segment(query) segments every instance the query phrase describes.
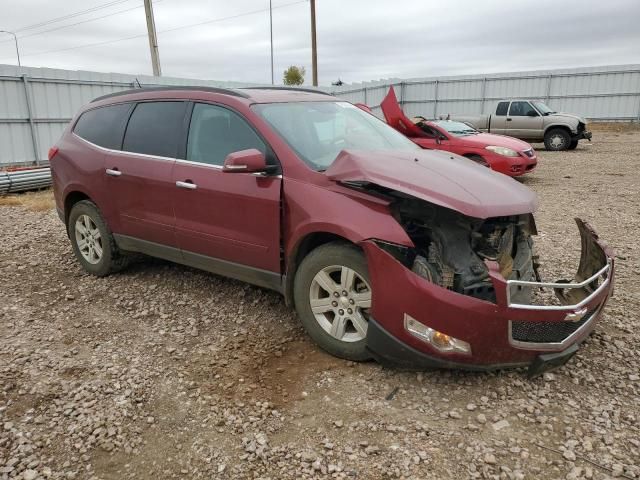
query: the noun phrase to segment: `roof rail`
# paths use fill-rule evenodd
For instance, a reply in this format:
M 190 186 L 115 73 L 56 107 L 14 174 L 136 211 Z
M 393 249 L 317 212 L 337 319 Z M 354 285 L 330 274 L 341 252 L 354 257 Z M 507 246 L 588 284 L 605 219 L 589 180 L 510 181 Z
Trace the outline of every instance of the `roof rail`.
M 314 93 L 326 95 L 333 96 L 333 95 L 322 90 L 318 90 L 309 88 L 298 87 L 286 86 L 261 86 L 257 87 L 241 87 L 237 90 L 249 89 L 262 90 L 274 90 L 297 91 L 310 93 Z
M 177 85 L 175 86 L 167 86 L 147 87 L 137 88 L 116 92 L 98 97 L 92 100 L 91 103 L 107 99 L 130 94 L 148 92 L 180 90 L 191 90 L 230 95 L 245 98 L 249 98 L 249 95 L 236 89 L 229 89 L 214 87 Z

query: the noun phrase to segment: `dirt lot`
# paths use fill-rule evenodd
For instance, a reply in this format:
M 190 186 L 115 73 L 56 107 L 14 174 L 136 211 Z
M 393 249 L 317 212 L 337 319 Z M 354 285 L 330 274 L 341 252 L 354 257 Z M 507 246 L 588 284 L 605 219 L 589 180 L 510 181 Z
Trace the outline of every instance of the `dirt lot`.
M 444 371 L 409 373 L 385 369 L 374 363 L 354 364 L 330 357 L 314 347 L 277 294 L 183 267 L 151 259 L 138 262 L 123 273 L 99 280 L 81 272 L 56 214 L 38 199 L 21 206 L 5 199 L 0 209 L 0 478 L 185 479 L 414 478 L 604 479 L 609 477 L 640 478 L 640 244 L 640 132 L 610 132 L 596 134 L 594 143 L 563 154 L 540 151 L 540 167 L 524 181 L 540 195 L 537 244 L 546 279 L 572 276 L 579 255 L 579 239 L 573 216 L 585 217 L 618 254 L 616 291 L 597 330 L 566 367 L 531 381 L 518 371 L 484 374 Z

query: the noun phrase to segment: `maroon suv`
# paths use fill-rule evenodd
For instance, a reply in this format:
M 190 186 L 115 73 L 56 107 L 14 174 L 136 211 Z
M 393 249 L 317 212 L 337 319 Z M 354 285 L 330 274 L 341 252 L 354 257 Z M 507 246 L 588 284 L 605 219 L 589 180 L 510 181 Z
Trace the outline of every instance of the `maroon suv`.
M 58 212 L 70 237 L 76 257 L 86 271 L 101 277 L 125 267 L 129 252 L 140 252 L 277 290 L 295 308 L 307 332 L 325 351 L 350 360 L 376 359 L 417 369 L 437 366 L 482 369 L 529 365 L 532 375 L 565 362 L 592 329 L 613 288 L 614 258 L 588 225 L 577 219 L 582 241 L 582 257 L 574 280 L 541 283 L 533 250 L 535 195 L 520 183 L 453 154 L 422 149 L 383 122 L 351 104 L 316 91 L 270 88 L 227 90 L 197 87 L 131 90 L 98 98 L 81 110 L 50 153 Z M 543 289 L 553 289 L 556 295 L 544 295 Z

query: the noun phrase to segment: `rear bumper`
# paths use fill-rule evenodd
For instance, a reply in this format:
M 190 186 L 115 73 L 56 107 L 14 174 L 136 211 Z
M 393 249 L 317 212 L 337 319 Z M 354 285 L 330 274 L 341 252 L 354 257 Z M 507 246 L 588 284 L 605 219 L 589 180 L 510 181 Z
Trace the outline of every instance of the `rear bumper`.
M 582 241 L 582 254 L 579 268 L 573 280 L 550 283 L 530 282 L 507 280 L 499 273 L 497 264 L 487 262 L 496 296 L 495 304 L 445 289 L 418 276 L 373 242 L 364 242 L 373 293 L 371 315 L 373 320 L 368 340 L 369 349 L 376 358 L 408 368 L 430 368 L 439 367 L 484 370 L 523 366 L 543 371 L 568 359 L 594 328 L 613 289 L 614 271 L 613 254 L 599 241 L 596 233 L 585 223 L 577 219 Z M 470 345 L 471 353 L 440 351 L 426 341 L 409 332 L 406 326 L 407 317 Z M 539 305 L 517 303 L 518 291 L 524 288 L 543 287 L 554 289 L 559 302 Z

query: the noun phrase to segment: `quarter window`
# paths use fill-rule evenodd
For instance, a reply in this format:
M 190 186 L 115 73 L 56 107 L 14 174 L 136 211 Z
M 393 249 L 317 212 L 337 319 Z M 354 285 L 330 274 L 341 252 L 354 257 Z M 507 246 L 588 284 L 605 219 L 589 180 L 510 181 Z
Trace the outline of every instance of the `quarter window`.
M 499 102 L 496 111 L 496 115 L 499 116 L 506 116 L 508 110 L 509 102 Z
M 104 148 L 119 150 L 121 148 L 124 131 L 128 114 L 131 108 L 131 104 L 118 104 L 98 108 L 84 112 L 77 121 L 74 128 L 74 133 L 84 139 L 94 144 Z
M 233 152 L 254 148 L 266 154 L 267 150 L 266 145 L 244 119 L 234 112 L 226 108 L 207 104 L 195 104 L 192 115 L 187 145 L 186 159 L 191 161 L 222 166 L 227 155 Z
M 168 101 L 166 102 L 151 102 L 139 103 L 135 108 L 128 123 L 123 144 L 123 150 L 130 152 L 172 158 L 176 159 L 183 127 L 185 108 L 185 102 Z
M 538 115 L 536 111 L 529 102 L 523 101 L 515 101 L 511 103 L 509 114 L 511 116 L 528 116 L 534 112 L 536 117 Z

